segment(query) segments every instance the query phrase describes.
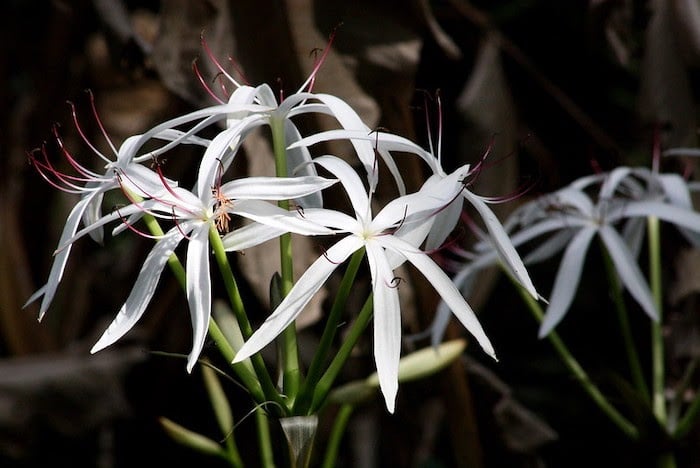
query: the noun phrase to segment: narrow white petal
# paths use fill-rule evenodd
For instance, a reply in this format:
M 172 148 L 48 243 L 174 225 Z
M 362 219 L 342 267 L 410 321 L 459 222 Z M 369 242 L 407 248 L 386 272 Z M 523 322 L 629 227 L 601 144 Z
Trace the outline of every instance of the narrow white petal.
M 290 292 L 275 310 L 249 339 L 237 353 L 233 363 L 238 363 L 256 353 L 276 338 L 285 328 L 291 324 L 315 294 L 321 288 L 332 272 L 354 252 L 362 246 L 362 241 L 354 236 L 349 236 L 342 239 L 328 250 L 325 255 L 318 258 L 299 279 Z
M 492 345 L 473 311 L 449 277 L 444 272 L 428 255 L 412 246 L 393 236 L 383 236 L 375 238 L 379 243 L 387 248 L 397 251 L 416 267 L 419 272 L 429 281 L 455 315 L 465 327 L 475 338 L 485 352 L 495 359 L 495 353 Z
M 154 246 L 144 262 L 134 286 L 125 303 L 121 308 L 113 321 L 91 350 L 94 353 L 112 344 L 119 339 L 133 327 L 143 314 L 155 292 L 162 271 L 166 264 L 168 259 L 183 237 L 182 232 L 192 228 L 192 224 L 182 223 L 179 228 L 173 228 L 161 239 Z
M 273 227 L 255 222 L 246 225 L 227 234 L 222 237 L 222 242 L 226 251 L 241 251 L 258 245 L 290 231 Z
M 322 166 L 340 180 L 349 198 L 356 215 L 359 219 L 366 220 L 370 213 L 369 208 L 369 201 L 367 193 L 359 177 L 353 168 L 343 160 L 333 156 L 323 156 L 315 158 L 314 162 Z
M 74 236 L 81 219 L 90 203 L 91 198 L 84 198 L 77 203 L 72 209 L 68 216 L 58 243 L 59 247 L 64 246 L 55 256 L 46 284 L 32 295 L 27 301 L 24 306 L 25 307 L 37 300 L 39 297 L 43 296 L 40 308 L 38 320 L 42 319 L 54 297 L 58 285 L 62 278 L 70 253 L 72 246 L 71 240 Z
M 211 283 L 209 267 L 209 231 L 210 227 L 208 223 L 203 223 L 191 233 L 188 245 L 186 262 L 187 294 L 193 331 L 193 346 L 187 360 L 187 371 L 191 372 L 199 357 L 207 335 L 211 311 Z
M 283 200 L 292 199 L 305 196 L 319 191 L 329 187 L 337 182 L 337 180 L 314 176 L 304 176 L 302 177 L 250 177 L 234 180 L 221 186 L 221 194 L 227 198 L 234 200 L 241 199 L 276 200 Z
M 539 330 L 539 338 L 545 337 L 560 322 L 568 310 L 578 286 L 584 262 L 591 240 L 597 231 L 595 227 L 584 227 L 572 239 L 564 253 L 556 276 L 546 312 Z
M 538 298 L 539 296 L 520 257 L 500 222 L 493 212 L 482 199 L 466 190 L 463 193 L 465 198 L 474 206 L 483 220 L 487 228 L 493 242 L 501 258 L 511 272 L 520 283 L 534 298 Z
M 228 212 L 278 229 L 303 235 L 325 235 L 332 234 L 334 231 L 312 220 L 305 217 L 304 212 L 299 213 L 285 210 L 271 203 L 257 200 L 237 200 Z
M 367 242 L 366 251 L 372 279 L 373 293 L 374 355 L 380 387 L 385 399 L 387 408 L 390 413 L 394 413 L 396 395 L 398 390 L 398 371 L 401 347 L 401 320 L 399 298 L 393 272 L 389 265 L 383 247 L 373 242 Z
M 614 264 L 616 270 L 619 275 L 622 282 L 633 297 L 653 320 L 658 320 L 658 313 L 652 297 L 651 291 L 645 278 L 636 262 L 634 257 L 621 237 L 611 226 L 604 225 L 600 228 L 599 233 Z

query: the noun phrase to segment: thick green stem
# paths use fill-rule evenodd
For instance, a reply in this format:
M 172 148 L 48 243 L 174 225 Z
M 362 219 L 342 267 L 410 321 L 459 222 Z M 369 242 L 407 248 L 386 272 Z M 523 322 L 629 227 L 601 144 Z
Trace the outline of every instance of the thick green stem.
M 340 445 L 350 418 L 354 410 L 354 406 L 349 404 L 342 404 L 335 418 L 331 431 L 323 461 L 322 468 L 333 468 L 336 464 Z
M 255 417 L 259 447 L 260 457 L 260 466 L 264 468 L 274 468 L 275 466 L 273 449 L 270 434 L 270 427 L 268 417 L 265 411 L 259 406 L 255 411 Z
M 640 359 L 634 341 L 631 331 L 627 309 L 625 305 L 620 282 L 612 261 L 608 253 L 603 248 L 603 257 L 613 300 L 616 310 L 621 333 L 631 375 L 635 386 L 642 397 L 649 403 L 650 397 L 649 392 L 642 368 Z
M 283 390 L 290 405 L 294 403 L 299 390 L 300 382 L 300 374 L 297 339 L 295 324 L 291 323 L 283 332 L 280 346 L 283 377 Z M 286 139 L 285 135 L 284 120 L 272 117 L 270 123 L 276 172 L 277 177 L 287 177 Z M 293 262 L 291 238 L 291 234 L 287 233 L 280 236 L 280 258 L 282 285 L 282 297 L 286 296 L 293 287 Z M 289 200 L 283 200 L 278 203 L 281 208 L 289 210 Z
M 547 337 L 566 366 L 572 373 L 584 390 L 594 402 L 613 423 L 627 436 L 634 441 L 639 438 L 639 431 L 632 423 L 614 408 L 591 380 L 588 375 L 571 353 L 568 348 L 555 331 L 552 331 Z M 514 284 L 533 315 L 540 324 L 543 318 L 544 314 L 539 304 L 520 284 L 513 280 Z
M 649 217 L 647 226 L 648 230 L 648 248 L 650 271 L 650 285 L 655 305 L 658 315 L 658 321 L 653 321 L 651 326 L 652 368 L 652 406 L 653 412 L 659 423 L 664 427 L 666 426 L 667 416 L 664 394 L 665 377 L 664 358 L 664 347 L 662 329 L 663 314 L 662 309 L 661 257 L 660 252 L 660 237 L 659 220 L 655 217 Z
M 341 318 L 344 309 L 362 260 L 364 256 L 364 249 L 361 249 L 354 253 L 345 272 L 336 296 L 329 313 L 323 333 L 313 359 L 310 365 L 305 382 L 300 392 L 298 401 L 294 409 L 294 414 L 304 414 L 309 410 L 315 388 L 318 381 L 321 376 L 322 368 L 327 361 L 329 357 L 331 349 Z
M 324 403 L 330 391 L 335 380 L 344 366 L 352 350 L 371 320 L 373 312 L 373 296 L 369 295 L 357 318 L 353 324 L 346 338 L 326 371 L 319 381 L 315 389 L 309 414 L 315 413 Z

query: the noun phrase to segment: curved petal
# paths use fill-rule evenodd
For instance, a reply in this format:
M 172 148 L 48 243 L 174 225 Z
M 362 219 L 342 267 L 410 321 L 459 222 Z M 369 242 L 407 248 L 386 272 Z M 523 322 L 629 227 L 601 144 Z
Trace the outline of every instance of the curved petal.
M 398 370 L 401 347 L 401 318 L 398 292 L 394 283 L 394 274 L 388 263 L 383 247 L 371 241 L 365 245 L 371 275 L 373 290 L 374 355 L 380 387 L 385 399 L 387 409 L 390 413 L 394 413 L 396 395 L 398 390 Z
M 339 179 L 345 190 L 350 200 L 353 209 L 357 218 L 367 222 L 370 213 L 369 198 L 359 177 L 353 168 L 343 160 L 334 156 L 322 156 L 314 159 L 315 163 L 320 165 L 330 172 Z
M 342 239 L 328 250 L 324 256 L 318 258 L 299 279 L 289 293 L 275 310 L 249 339 L 237 353 L 232 363 L 241 362 L 259 351 L 273 340 L 288 326 L 293 322 L 313 296 L 323 285 L 333 271 L 353 253 L 362 246 L 362 241 L 354 236 L 349 236 Z
M 533 298 L 538 298 L 539 296 L 520 257 L 500 222 L 491 209 L 477 196 L 466 190 L 462 194 L 476 209 L 486 225 L 492 241 L 501 258 L 511 272 L 520 283 L 530 294 Z
M 49 275 L 47 282 L 44 286 L 31 295 L 23 307 L 27 306 L 43 296 L 39 313 L 38 320 L 41 321 L 55 295 L 58 285 L 62 278 L 70 253 L 72 247 L 72 243 L 71 239 L 75 236 L 79 223 L 91 201 L 90 196 L 79 201 L 72 209 L 68 216 L 58 243 L 60 249 L 56 254 Z M 66 245 L 61 249 L 60 247 Z
M 173 251 L 184 237 L 181 231 L 185 232 L 193 227 L 193 223 L 183 223 L 177 228 L 173 228 L 162 238 L 154 246 L 144 262 L 133 288 L 126 301 L 117 314 L 115 318 L 91 350 L 91 354 L 97 352 L 114 343 L 131 329 L 143 314 L 155 292 L 161 273 Z
M 386 248 L 397 251 L 416 267 L 419 272 L 431 283 L 443 300 L 469 332 L 473 335 L 484 351 L 495 359 L 495 352 L 491 343 L 484 331 L 475 314 L 452 281 L 436 263 L 425 253 L 393 236 L 376 237 L 376 241 Z
M 187 371 L 191 372 L 198 359 L 204 344 L 207 334 L 211 312 L 211 283 L 209 267 L 209 242 L 208 238 L 210 227 L 208 223 L 203 223 L 190 234 L 187 252 L 186 265 L 186 275 L 187 283 L 186 288 L 193 331 L 193 346 L 187 360 Z
M 633 297 L 653 320 L 658 321 L 658 313 L 652 297 L 651 291 L 645 278 L 636 262 L 634 257 L 621 237 L 612 227 L 604 225 L 600 228 L 599 233 L 614 264 L 617 272 L 622 282 Z
M 549 303 L 539 330 L 539 338 L 545 337 L 560 322 L 566 313 L 572 301 L 579 283 L 584 262 L 591 240 L 597 231 L 595 227 L 584 227 L 572 239 L 564 253 L 554 283 Z

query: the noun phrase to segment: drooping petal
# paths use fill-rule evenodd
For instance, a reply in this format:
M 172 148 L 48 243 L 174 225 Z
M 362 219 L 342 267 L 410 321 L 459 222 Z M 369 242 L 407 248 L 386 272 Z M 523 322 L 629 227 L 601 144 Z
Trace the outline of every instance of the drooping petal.
M 35 292 L 27 301 L 24 305 L 25 308 L 43 295 L 38 320 L 41 321 L 55 295 L 58 285 L 62 278 L 70 253 L 72 246 L 70 240 L 75 234 L 82 217 L 92 198 L 87 197 L 79 201 L 72 209 L 67 218 L 60 238 L 58 244 L 60 246 L 66 245 L 65 248 L 61 249 L 55 256 L 46 285 Z
M 441 297 L 459 320 L 474 337 L 486 353 L 495 359 L 495 353 L 492 345 L 473 311 L 449 277 L 444 272 L 428 255 L 407 243 L 393 236 L 379 236 L 375 240 L 386 248 L 397 251 L 416 267 L 419 272 L 430 282 Z
M 115 318 L 91 350 L 91 354 L 97 352 L 117 341 L 133 327 L 143 314 L 154 294 L 162 272 L 170 256 L 179 243 L 184 238 L 182 233 L 192 228 L 192 223 L 182 223 L 178 228 L 174 228 L 167 232 L 154 246 L 144 262 L 133 288 L 126 301 L 117 314 Z
M 186 270 L 187 285 L 186 289 L 190 312 L 193 331 L 193 346 L 187 360 L 187 371 L 191 372 L 198 359 L 206 339 L 211 312 L 211 283 L 209 267 L 209 242 L 208 238 L 210 227 L 208 223 L 200 223 L 190 235 L 187 249 Z
M 371 241 L 365 244 L 372 282 L 373 292 L 374 355 L 380 387 L 385 399 L 387 409 L 390 413 L 394 413 L 396 395 L 398 390 L 398 369 L 401 347 L 401 319 L 399 298 L 393 272 L 389 265 L 383 247 Z
M 533 298 L 538 298 L 539 296 L 520 257 L 500 222 L 493 212 L 481 198 L 465 190 L 463 195 L 476 209 L 485 223 L 494 245 L 503 261 L 514 276 L 529 293 Z
M 529 265 L 545 261 L 564 249 L 569 243 L 574 235 L 576 234 L 577 230 L 573 229 L 563 229 L 552 235 L 527 254 L 523 260 L 524 263 Z
M 639 303 L 643 310 L 654 320 L 658 320 L 658 312 L 655 306 L 649 286 L 637 264 L 634 257 L 618 233 L 610 226 L 604 225 L 599 229 L 599 234 L 605 245 L 606 249 L 612 260 L 622 282 L 635 300 Z
M 640 201 L 636 202 L 629 202 L 620 207 L 620 208 L 611 219 L 619 219 L 624 217 L 643 216 L 653 216 L 682 228 L 686 228 L 696 232 L 700 232 L 700 214 L 692 210 L 657 201 Z
M 233 363 L 239 363 L 259 351 L 277 337 L 285 328 L 291 324 L 336 268 L 363 245 L 361 240 L 354 236 L 347 236 L 333 246 L 322 256 L 315 261 L 298 280 L 290 292 L 275 310 L 241 348 L 236 355 Z
M 581 273 L 590 242 L 597 230 L 595 227 L 584 227 L 573 237 L 564 253 L 555 279 L 548 306 L 539 330 L 539 337 L 541 338 L 549 334 L 554 327 L 560 322 L 568 310 L 573 299 L 580 280 Z

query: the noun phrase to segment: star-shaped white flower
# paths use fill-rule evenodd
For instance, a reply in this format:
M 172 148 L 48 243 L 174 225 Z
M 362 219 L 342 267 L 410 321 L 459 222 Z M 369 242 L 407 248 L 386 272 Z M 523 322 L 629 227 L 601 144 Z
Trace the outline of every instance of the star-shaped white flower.
M 363 247 L 366 251 L 372 282 L 374 316 L 374 355 L 381 388 L 388 411 L 393 412 L 398 388 L 398 367 L 401 345 L 401 315 L 396 280 L 393 269 L 407 259 L 429 280 L 465 327 L 473 334 L 486 353 L 495 357 L 493 348 L 474 313 L 449 278 L 425 253 L 395 234 L 396 229 L 419 224 L 426 216 L 430 216 L 458 196 L 462 186 L 458 184 L 432 185 L 428 189 L 394 199 L 373 217 L 371 210 L 371 189 L 367 194 L 359 177 L 347 163 L 333 156 L 322 156 L 313 161 L 330 172 L 341 181 L 352 205 L 354 216 L 327 209 L 304 210 L 304 218 L 348 234 L 331 247 L 311 265 L 276 309 L 237 353 L 234 362 L 240 362 L 262 349 L 292 323 L 312 297 L 322 286 L 334 270 L 353 253 Z M 447 177 L 448 181 L 462 180 L 468 168 L 464 167 Z

